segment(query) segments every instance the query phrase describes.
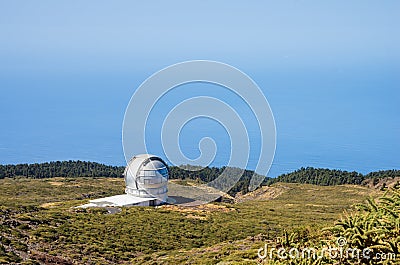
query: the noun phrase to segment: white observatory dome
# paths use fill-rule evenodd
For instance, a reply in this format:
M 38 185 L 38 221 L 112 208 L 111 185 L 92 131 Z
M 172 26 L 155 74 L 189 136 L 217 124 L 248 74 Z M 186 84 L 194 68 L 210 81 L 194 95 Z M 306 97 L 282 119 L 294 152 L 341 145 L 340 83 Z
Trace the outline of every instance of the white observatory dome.
M 155 198 L 163 202 L 167 202 L 167 191 L 168 173 L 169 173 L 167 164 L 160 158 L 156 156 L 148 154 L 135 155 L 129 162 L 124 172 L 124 174 L 126 187 L 125 192 L 130 195 L 145 198 Z

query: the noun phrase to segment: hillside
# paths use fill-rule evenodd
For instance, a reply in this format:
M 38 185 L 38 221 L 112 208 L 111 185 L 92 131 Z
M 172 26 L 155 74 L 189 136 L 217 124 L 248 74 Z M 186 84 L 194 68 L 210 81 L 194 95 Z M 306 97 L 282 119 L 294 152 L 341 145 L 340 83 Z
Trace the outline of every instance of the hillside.
M 103 177 L 110 178 L 123 177 L 123 174 L 125 167 L 121 166 L 111 166 L 98 163 L 85 161 L 73 161 L 59 161 L 42 163 L 9 165 L 0 165 L 0 179 L 7 178 L 23 177 L 37 179 L 60 177 L 73 177 L 77 178 L 88 177 Z M 217 178 L 225 169 L 225 167 L 206 167 L 200 170 L 199 167 L 186 165 L 181 167 L 173 166 L 169 167 L 170 173 L 169 175 L 170 179 L 189 180 L 195 180 L 202 183 L 207 183 Z M 230 195 L 234 195 L 238 192 L 247 192 L 250 180 L 254 173 L 254 171 L 248 170 L 245 169 L 240 179 L 236 184 L 229 192 Z M 238 175 L 242 170 L 237 168 L 229 168 L 229 174 L 234 174 Z
M 277 182 L 296 183 L 310 184 L 326 186 L 349 184 L 362 185 L 366 183 L 371 179 L 375 182 L 379 182 L 381 180 L 388 180 L 393 179 L 400 176 L 400 170 L 384 170 L 373 172 L 364 175 L 355 171 L 351 172 L 340 170 L 320 168 L 306 167 L 308 168 L 301 168 L 293 172 L 281 175 L 276 178 L 269 178 L 265 180 L 264 185 L 270 185 Z
M 57 161 L 53 162 L 30 164 L 6 165 L 0 165 L 0 179 L 5 178 L 13 178 L 21 176 L 35 179 L 59 177 L 122 177 L 124 170 L 124 166 L 112 166 L 86 161 Z M 318 168 L 309 167 L 301 168 L 293 172 L 281 175 L 276 178 L 265 177 L 265 180 L 262 185 L 267 186 L 278 182 L 312 184 L 325 186 L 349 184 L 366 185 L 371 186 L 370 178 L 373 180 L 372 185 L 378 184 L 384 188 L 397 183 L 391 184 L 394 178 L 400 178 L 400 170 L 385 170 L 373 172 L 364 175 L 355 171 L 351 172 L 341 170 Z M 223 167 L 206 167 L 200 170 L 199 167 L 187 165 L 182 167 L 174 166 L 169 167 L 170 171 L 170 178 L 183 181 L 190 180 L 194 180 L 200 183 L 207 183 L 217 178 L 227 168 Z M 234 196 L 238 193 L 243 194 L 249 192 L 249 186 L 250 180 L 254 173 L 252 170 L 245 170 L 239 181 L 228 191 L 229 195 Z M 237 174 L 242 170 L 235 168 L 229 168 L 229 174 Z
M 334 222 L 345 209 L 350 209 L 352 205 L 363 202 L 371 195 L 378 196 L 380 191 L 360 186 L 319 186 L 304 184 L 276 183 L 271 188 L 263 187 L 264 192 L 270 189 L 282 189 L 278 196 L 264 197 L 259 190 L 244 196 L 254 197 L 237 203 L 217 203 L 191 208 L 173 206 L 124 208 L 120 213 L 110 214 L 105 209 L 75 209 L 71 207 L 86 203 L 88 199 L 123 193 L 124 185 L 122 178 L 87 178 L 65 178 L 35 179 L 21 178 L 0 180 L 1 228 L 0 263 L 19 262 L 26 264 L 151 264 L 155 261 L 166 264 L 178 264 L 190 262 L 201 264 L 214 264 L 224 261 L 246 261 L 256 265 L 257 252 L 253 249 L 265 240 L 276 238 L 286 230 L 308 231 L 314 233 L 323 227 Z

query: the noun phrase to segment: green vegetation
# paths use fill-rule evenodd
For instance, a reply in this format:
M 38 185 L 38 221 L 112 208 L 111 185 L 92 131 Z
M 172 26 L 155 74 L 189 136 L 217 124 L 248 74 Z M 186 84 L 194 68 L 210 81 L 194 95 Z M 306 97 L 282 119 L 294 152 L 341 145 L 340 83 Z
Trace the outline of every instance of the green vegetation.
M 30 164 L 6 165 L 0 165 L 0 179 L 7 178 L 13 178 L 21 176 L 38 179 L 46 178 L 61 177 L 110 177 L 114 178 L 118 177 L 122 177 L 125 168 L 121 166 L 110 166 L 93 162 L 77 161 L 58 161 L 56 162 Z M 225 169 L 225 167 L 220 168 L 214 167 L 207 167 L 203 169 L 192 166 L 185 166 L 186 170 L 172 165 L 170 168 L 170 179 L 194 180 L 201 182 L 209 182 L 217 178 Z M 231 189 L 230 194 L 233 195 L 239 192 L 247 192 L 250 180 L 255 171 L 245 170 L 237 184 Z M 235 174 L 235 172 L 241 172 L 240 169 L 231 168 L 230 170 L 231 174 Z
M 20 176 L 31 178 L 73 177 L 122 177 L 125 168 L 121 166 L 110 166 L 93 162 L 79 161 L 58 161 L 52 162 L 36 164 L 0 165 L 0 179 L 5 178 L 12 178 Z M 276 178 L 272 178 L 266 177 L 262 185 L 270 185 L 278 182 L 311 184 L 327 186 L 349 184 L 362 184 L 365 180 L 372 179 L 377 183 L 380 179 L 400 177 L 400 170 L 391 170 L 372 172 L 366 175 L 360 173 L 318 168 L 306 167 L 308 168 L 302 168 L 291 173 L 281 175 Z M 200 183 L 207 183 L 212 181 L 222 174 L 227 167 L 206 167 L 202 169 L 199 167 L 187 165 L 182 167 L 170 166 L 170 179 L 194 180 Z M 244 193 L 249 192 L 249 185 L 251 177 L 256 173 L 250 170 L 245 170 L 239 180 L 235 185 L 228 193 L 233 196 L 239 192 Z M 229 174 L 240 174 L 241 170 L 234 168 L 230 168 Z
M 305 230 L 296 231 L 291 233 L 285 232 L 276 243 L 272 243 L 270 247 L 282 247 L 288 250 L 294 248 L 301 251 L 311 246 L 316 250 L 316 256 L 308 258 L 288 258 L 288 260 L 284 260 L 275 253 L 272 257 L 265 260 L 264 264 L 343 264 L 347 265 L 360 264 L 400 264 L 400 190 L 397 188 L 390 190 L 381 197 L 377 199 L 369 198 L 366 203 L 355 206 L 353 210 L 345 212 L 340 220 L 336 222 L 334 226 L 327 227 L 316 233 Z M 328 247 L 335 250 L 322 254 L 322 249 Z M 341 248 L 342 252 L 338 252 Z
M 351 184 L 361 185 L 366 179 L 374 179 L 391 178 L 400 177 L 400 170 L 388 170 L 382 171 L 372 172 L 366 175 L 361 174 L 354 171 L 352 172 L 319 168 L 308 167 L 306 168 L 302 168 L 291 173 L 281 175 L 276 178 L 272 178 L 268 179 L 264 182 L 265 185 L 269 185 L 273 183 L 279 182 L 296 183 L 303 183 L 326 186 L 336 185 Z
M 358 212 L 346 214 L 341 221 L 337 222 L 335 227 L 332 230 L 335 235 L 345 237 L 350 247 L 359 249 L 363 249 L 367 248 L 371 249 L 370 257 L 375 257 L 380 253 L 394 253 L 399 259 L 400 255 L 400 189 L 393 189 L 377 200 L 369 199 L 367 204 L 358 205 L 356 209 Z M 378 264 L 385 264 L 379 260 L 376 261 L 363 259 L 363 263 Z
M 64 177 L 121 177 L 125 167 L 109 166 L 95 162 L 77 161 L 69 161 L 61 161 L 41 163 L 29 164 L 5 165 L 0 165 L 0 179 L 5 178 L 10 178 L 20 176 L 24 176 L 30 178 L 41 178 Z
M 368 173 L 365 177 L 367 179 L 384 178 L 384 177 L 391 178 L 399 177 L 400 175 L 400 170 L 382 170 L 380 171 Z
M 349 209 L 351 205 L 361 203 L 372 194 L 379 195 L 378 191 L 359 186 L 331 186 L 327 187 L 302 184 L 292 184 L 278 183 L 264 189 L 280 189 L 280 195 L 271 199 L 260 197 L 234 204 L 218 203 L 189 208 L 173 206 L 123 208 L 120 213 L 108 214 L 107 209 L 76 209 L 72 207 L 86 203 L 88 199 L 123 193 L 124 185 L 122 178 L 62 178 L 40 179 L 17 178 L 0 180 L 0 196 L 1 206 L 0 231 L 1 235 L 0 254 L 0 263 L 15 263 L 34 264 L 39 262 L 46 264 L 171 264 L 189 263 L 194 264 L 216 264 L 220 262 L 242 262 L 237 264 L 257 264 L 257 249 L 267 240 L 272 240 L 280 236 L 285 229 L 291 231 L 301 231 L 302 235 L 316 235 L 322 227 L 332 224 L 345 209 Z
M 271 246 L 284 248 L 311 246 L 321 248 L 327 245 L 334 246 L 338 236 L 345 237 L 350 248 L 371 248 L 373 256 L 378 252 L 399 254 L 400 238 L 400 204 L 398 188 L 399 170 L 378 171 L 363 175 L 359 173 L 325 169 L 303 168 L 292 173 L 282 175 L 275 179 L 266 179 L 264 186 L 252 193 L 248 193 L 248 187 L 253 171 L 245 171 L 238 183 L 230 192 L 238 203 L 218 203 L 188 208 L 173 206 L 124 208 L 119 213 L 109 214 L 107 209 L 77 209 L 73 207 L 86 203 L 91 199 L 124 193 L 124 181 L 121 177 L 124 168 L 108 166 L 91 162 L 68 161 L 28 165 L 0 165 L 0 264 L 207 264 L 312 264 L 358 264 L 356 260 L 322 258 L 314 260 L 280 260 L 275 253 L 271 259 L 261 261 L 257 256 L 257 251 L 267 243 Z M 170 167 L 170 177 L 183 185 L 208 182 L 221 174 L 225 168 L 206 168 L 196 171 Z M 395 260 L 360 260 L 361 264 L 395 264 Z M 348 210 L 340 221 L 335 222 L 344 210 Z M 386 179 L 391 179 L 391 188 L 386 185 Z M 368 179 L 367 186 L 338 184 L 365 184 Z M 377 199 L 381 194 L 384 189 L 387 194 Z M 357 205 L 352 211 L 352 205 Z
M 233 175 L 238 176 L 236 175 L 242 174 L 238 182 L 234 186 L 228 193 L 233 196 L 238 192 L 247 193 L 251 178 L 256 172 L 249 170 L 244 170 L 237 168 L 231 168 L 227 169 L 226 167 L 216 168 L 218 167 L 206 167 L 202 169 L 199 167 L 187 165 L 186 166 L 176 167 L 177 166 L 170 167 L 170 179 L 194 180 L 206 183 L 210 182 L 214 180 L 224 172 L 224 174 L 229 174 L 229 176 Z M 221 186 L 221 191 L 223 188 Z

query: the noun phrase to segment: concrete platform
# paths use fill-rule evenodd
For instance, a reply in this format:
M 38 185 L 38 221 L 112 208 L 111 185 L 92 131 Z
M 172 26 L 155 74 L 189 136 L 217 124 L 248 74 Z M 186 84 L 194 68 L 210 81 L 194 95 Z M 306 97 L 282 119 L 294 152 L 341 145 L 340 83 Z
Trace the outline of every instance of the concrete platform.
M 102 207 L 114 207 L 135 206 L 149 206 L 151 201 L 155 202 L 158 198 L 146 198 L 138 197 L 126 194 L 121 194 L 123 195 L 118 195 L 102 198 L 91 200 L 90 199 L 90 203 L 79 206 L 76 208 Z

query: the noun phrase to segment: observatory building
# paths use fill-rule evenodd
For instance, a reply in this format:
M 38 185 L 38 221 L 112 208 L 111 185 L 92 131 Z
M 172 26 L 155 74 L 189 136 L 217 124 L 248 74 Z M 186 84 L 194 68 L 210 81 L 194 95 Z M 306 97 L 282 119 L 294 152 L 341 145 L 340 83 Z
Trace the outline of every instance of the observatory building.
M 156 156 L 148 154 L 142 154 L 133 157 L 128 163 L 127 167 L 125 168 L 124 175 L 126 188 L 125 189 L 125 194 L 91 200 L 90 203 L 80 206 L 80 208 L 97 207 L 111 207 L 134 206 L 154 206 L 162 204 L 166 202 L 168 189 L 167 188 L 169 170 L 167 164 L 160 158 Z

